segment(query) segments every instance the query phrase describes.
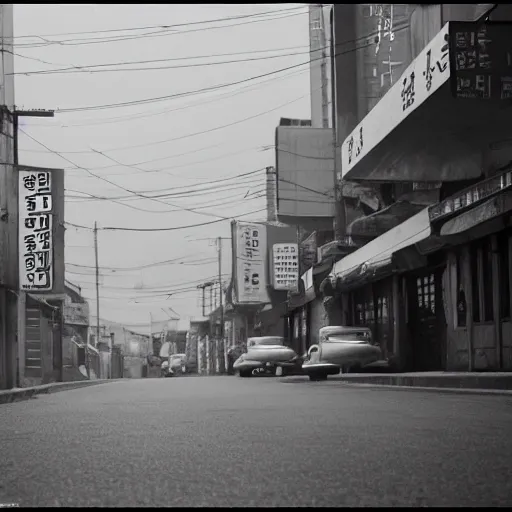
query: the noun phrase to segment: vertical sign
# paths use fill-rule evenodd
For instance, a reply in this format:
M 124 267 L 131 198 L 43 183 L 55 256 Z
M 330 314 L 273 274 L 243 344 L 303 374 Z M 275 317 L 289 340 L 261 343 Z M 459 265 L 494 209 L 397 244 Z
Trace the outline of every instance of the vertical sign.
M 273 245 L 273 286 L 275 290 L 282 290 L 295 291 L 298 289 L 299 269 L 299 255 L 298 244 L 294 243 L 281 243 Z
M 266 262 L 267 254 L 266 231 L 265 225 L 236 222 L 234 229 L 234 243 L 236 262 L 236 270 L 237 298 L 239 303 L 266 303 L 270 302 L 266 286 Z
M 19 170 L 19 272 L 20 290 L 45 291 L 51 291 L 53 286 L 53 238 L 52 223 L 53 215 L 52 192 L 51 172 L 38 169 L 36 170 Z
M 450 22 L 450 40 L 451 64 L 454 71 L 451 78 L 453 95 L 457 98 L 478 99 L 512 99 L 512 41 L 510 35 L 512 27 L 512 22 L 488 22 L 484 24 L 477 24 L 469 22 Z

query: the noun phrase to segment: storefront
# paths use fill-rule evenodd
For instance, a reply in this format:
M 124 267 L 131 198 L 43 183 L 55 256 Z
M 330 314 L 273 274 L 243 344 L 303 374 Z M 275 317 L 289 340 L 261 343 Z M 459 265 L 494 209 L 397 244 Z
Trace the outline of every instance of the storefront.
M 349 314 L 349 322 L 353 325 L 370 327 L 373 337 L 381 346 L 383 359 L 397 361 L 401 367 L 406 364 L 406 359 L 411 359 L 406 354 L 411 352 L 411 347 L 404 346 L 407 341 L 407 329 L 411 330 L 414 321 L 410 311 L 417 311 L 406 300 L 411 290 L 404 284 L 411 281 L 414 272 L 425 267 L 426 258 L 417 257 L 416 244 L 430 237 L 431 231 L 428 207 L 406 221 L 385 233 L 335 264 L 330 278 L 337 282 L 337 287 L 347 298 Z
M 512 171 L 507 171 L 466 189 L 442 202 L 431 210 L 430 214 L 433 226 L 450 246 L 447 252 L 447 266 L 442 278 L 445 300 L 445 312 L 447 327 L 447 367 L 453 370 L 512 370 L 511 276 L 512 272 L 512 224 L 510 216 L 512 209 Z
M 62 356 L 61 333 L 61 309 L 32 294 L 27 294 L 26 298 L 24 323 L 25 333 L 24 353 L 20 355 L 23 371 L 23 379 L 22 386 L 33 386 L 61 380 Z

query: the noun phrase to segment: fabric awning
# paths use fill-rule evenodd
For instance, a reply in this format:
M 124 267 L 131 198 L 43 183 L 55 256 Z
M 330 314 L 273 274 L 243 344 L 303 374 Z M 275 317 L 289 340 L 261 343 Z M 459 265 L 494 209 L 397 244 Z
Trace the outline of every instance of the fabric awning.
M 388 273 L 392 273 L 395 269 L 393 263 L 393 254 L 400 250 L 413 245 L 428 238 L 431 234 L 431 227 L 429 218 L 428 207 L 420 212 L 367 244 L 334 264 L 331 274 L 331 278 L 337 279 L 342 287 L 346 285 L 367 280 L 375 280 Z

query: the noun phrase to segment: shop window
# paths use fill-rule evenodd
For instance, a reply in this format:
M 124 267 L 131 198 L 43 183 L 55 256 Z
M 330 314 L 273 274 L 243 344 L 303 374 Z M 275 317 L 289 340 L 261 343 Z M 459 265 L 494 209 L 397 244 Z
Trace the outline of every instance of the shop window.
M 493 309 L 493 281 L 491 241 L 489 237 L 481 241 L 475 243 L 470 246 L 470 260 L 472 291 L 472 310 L 473 322 L 477 323 L 482 322 L 490 322 L 494 320 Z
M 419 311 L 422 316 L 431 316 L 436 314 L 435 284 L 434 273 L 423 277 L 418 277 L 416 282 L 417 286 L 417 293 L 418 307 Z
M 500 315 L 502 319 L 510 319 L 511 315 L 510 290 L 509 244 L 510 233 L 503 233 L 498 238 L 498 247 L 500 271 L 499 283 L 500 289 Z

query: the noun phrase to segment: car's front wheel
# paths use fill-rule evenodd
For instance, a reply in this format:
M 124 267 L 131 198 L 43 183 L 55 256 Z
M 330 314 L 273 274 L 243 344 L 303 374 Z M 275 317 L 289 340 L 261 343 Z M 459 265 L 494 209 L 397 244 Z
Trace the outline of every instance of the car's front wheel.
M 251 376 L 252 375 L 252 371 L 250 370 L 241 370 L 239 373 L 240 377 L 247 378 Z

